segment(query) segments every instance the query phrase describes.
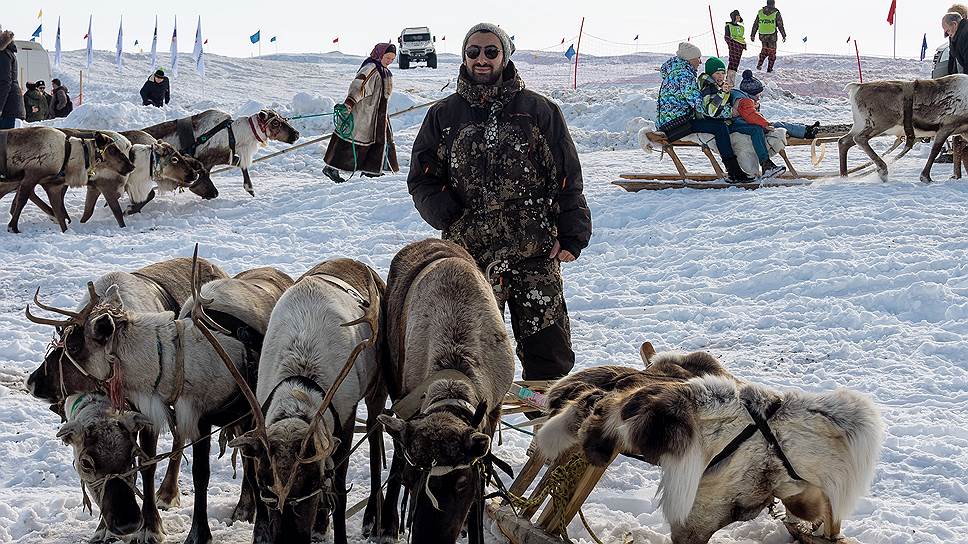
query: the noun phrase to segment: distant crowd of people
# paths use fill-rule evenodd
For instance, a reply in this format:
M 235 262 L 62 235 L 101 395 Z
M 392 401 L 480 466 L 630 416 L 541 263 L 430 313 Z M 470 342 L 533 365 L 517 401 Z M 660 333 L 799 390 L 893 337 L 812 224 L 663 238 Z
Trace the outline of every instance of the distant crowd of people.
M 750 40 L 755 42 L 758 35 L 761 43 L 761 51 L 758 58 L 757 70 L 762 70 L 765 61 L 767 65 L 767 73 L 773 72 L 776 59 L 778 35 L 786 42 L 787 37 L 781 13 L 776 7 L 775 0 L 767 0 L 766 5 L 757 12 L 750 34 Z M 729 61 L 726 76 L 731 85 L 735 85 L 735 76 L 742 58 L 743 54 L 747 47 L 744 20 L 739 10 L 733 10 L 730 14 L 730 20 L 726 23 L 724 36 L 729 54 Z

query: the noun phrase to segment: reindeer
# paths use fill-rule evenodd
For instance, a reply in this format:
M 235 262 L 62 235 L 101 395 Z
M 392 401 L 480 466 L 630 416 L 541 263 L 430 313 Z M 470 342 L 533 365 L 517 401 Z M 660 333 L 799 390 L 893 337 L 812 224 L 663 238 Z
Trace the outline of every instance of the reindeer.
M 854 121 L 853 128 L 839 140 L 840 175 L 847 176 L 847 153 L 854 144 L 859 145 L 873 161 L 882 180 L 886 180 L 888 175 L 887 163 L 874 151 L 869 142 L 871 138 L 885 133 L 906 138 L 906 147 L 894 160 L 899 159 L 913 147 L 916 138 L 933 137 L 933 144 L 926 163 L 920 175 L 920 180 L 927 183 L 932 181 L 930 171 L 946 140 L 953 135 L 968 134 L 968 116 L 964 111 L 964 104 L 968 97 L 968 76 L 961 73 L 936 79 L 907 81 L 895 80 L 848 84 L 845 90 L 848 92 Z
M 152 140 L 151 143 L 132 142 L 123 134 L 110 131 L 101 131 L 112 137 L 122 150 L 126 150 L 135 169 L 126 176 L 117 176 L 110 172 L 99 172 L 88 182 L 83 215 L 80 221 L 85 224 L 92 216 L 99 196 L 103 195 L 121 229 L 125 227 L 122 211 L 119 202 L 122 191 L 127 191 L 131 197 L 133 189 L 132 209 L 138 201 L 143 206 L 150 198 L 139 193 L 149 194 L 153 182 L 188 186 L 198 178 L 193 166 L 169 144 Z M 95 131 L 76 129 L 62 129 L 66 134 L 76 137 L 89 137 Z M 133 200 L 139 196 L 144 202 Z
M 639 456 L 663 468 L 658 493 L 664 516 L 670 524 L 673 544 L 706 544 L 716 531 L 735 521 L 750 520 L 780 498 L 790 518 L 807 520 L 826 540 L 838 538 L 842 522 L 870 486 L 883 437 L 883 424 L 875 406 L 867 397 L 844 389 L 818 394 L 797 391 L 775 392 L 763 386 L 745 383 L 717 370 L 688 379 L 648 380 L 639 387 L 605 390 L 590 412 L 577 406 L 583 401 L 555 385 L 548 396 L 566 399 L 535 437 L 542 454 L 552 459 L 574 447 L 582 448 L 589 462 L 604 467 L 612 457 L 600 455 L 604 444 L 618 451 Z M 579 375 L 599 372 L 592 368 L 567 378 L 573 382 L 585 379 Z
M 19 233 L 19 218 L 28 199 L 34 200 L 43 211 L 53 216 L 63 232 L 67 230 L 64 202 L 64 186 L 79 187 L 87 185 L 88 181 L 98 175 L 108 175 L 125 176 L 135 169 L 128 156 L 110 136 L 102 132 L 95 132 L 92 138 L 79 138 L 67 136 L 60 130 L 48 127 L 30 127 L 4 131 L 0 145 L 4 147 L 6 158 L 4 181 L 0 181 L 0 197 L 15 190 L 17 194 L 11 208 L 11 217 L 7 231 Z M 34 191 L 37 185 L 41 186 L 48 195 L 50 206 L 46 207 L 39 203 Z
M 187 188 L 204 199 L 215 198 L 218 193 L 211 181 L 208 172 L 200 161 L 189 155 L 185 155 L 175 151 L 175 155 L 181 163 L 186 163 L 194 172 L 194 179 L 190 180 L 180 179 L 176 176 L 164 175 L 153 175 L 149 178 L 130 176 L 126 188 L 130 201 L 129 207 L 124 214 L 129 215 L 139 213 L 156 195 L 154 184 L 163 193 Z M 134 144 L 171 146 L 174 152 L 174 147 L 167 143 L 157 139 L 146 132 L 139 130 L 132 130 L 119 133 Z
M 151 423 L 142 414 L 132 411 L 120 412 L 114 409 L 106 395 L 94 392 L 70 395 L 66 400 L 66 421 L 58 431 L 57 437 L 73 447 L 74 466 L 80 478 L 85 507 L 91 508 L 88 491 L 92 493 L 100 512 L 100 520 L 94 536 L 88 542 L 93 543 L 117 541 L 136 531 L 142 525 L 142 514 L 137 505 L 134 494 L 135 476 L 132 470 L 136 457 L 143 454 L 137 444 L 137 435 Z M 114 476 L 131 472 L 125 476 Z
M 345 505 L 347 463 L 353 436 L 358 401 L 366 399 L 371 449 L 371 493 L 380 493 L 380 441 L 376 417 L 385 406 L 386 394 L 380 383 L 377 352 L 384 285 L 375 271 L 352 259 L 336 259 L 319 264 L 302 276 L 280 299 L 272 313 L 264 342 L 256 393 L 249 391 L 243 380 L 239 384 L 251 404 L 255 428 L 230 442 L 230 447 L 239 448 L 247 465 L 246 472 L 258 494 L 253 543 L 310 543 L 314 532 L 323 534 L 328 526 L 328 507 L 331 503 L 336 544 L 346 544 Z M 196 318 L 207 323 L 211 298 L 198 307 Z M 369 337 L 356 325 L 366 323 L 370 326 Z M 375 515 L 375 507 L 367 510 L 369 516 Z
M 153 455 L 158 431 L 168 425 L 168 413 L 172 408 L 179 435 L 186 440 L 193 440 L 193 481 L 196 492 L 192 526 L 187 543 L 211 542 L 211 534 L 207 521 L 207 487 L 210 474 L 209 457 L 211 442 L 209 434 L 211 426 L 232 423 L 246 414 L 245 402 L 239 399 L 237 386 L 233 377 L 217 360 L 218 356 L 190 319 L 177 319 L 173 312 L 131 312 L 126 309 L 117 284 L 112 284 L 84 317 L 83 340 L 86 350 L 71 362 L 111 393 L 112 402 L 119 406 L 124 398 L 152 421 L 154 443 L 147 455 Z M 251 327 L 271 312 L 271 297 L 249 298 L 250 291 L 232 293 L 229 284 L 220 284 L 227 286 L 217 294 L 229 314 Z M 249 358 L 251 351 L 241 342 L 227 335 L 220 338 L 232 361 L 248 373 L 254 374 L 258 361 Z M 159 518 L 145 519 L 145 528 L 139 535 L 139 542 L 157 542 L 163 535 Z M 145 497 L 154 496 L 152 489 L 145 492 Z M 146 476 L 145 485 L 154 485 Z
M 193 156 L 201 162 L 209 174 L 214 166 L 224 164 L 239 167 L 242 171 L 244 188 L 251 196 L 255 196 L 248 170 L 251 166 L 257 148 L 267 145 L 270 139 L 292 144 L 298 140 L 299 133 L 288 121 L 273 110 L 264 109 L 255 115 L 233 119 L 227 113 L 217 110 L 207 110 L 191 117 L 165 122 L 142 129 L 147 133 L 174 146 L 183 154 Z M 213 186 L 204 190 L 210 193 L 214 190 Z
M 76 311 L 63 310 L 42 304 L 38 299 L 39 289 L 33 300 L 42 309 L 66 316 L 67 320 L 54 320 L 27 316 L 33 322 L 58 327 L 59 337 L 47 352 L 44 362 L 27 378 L 27 389 L 31 395 L 52 404 L 52 410 L 65 417 L 65 398 L 70 395 L 97 391 L 100 383 L 71 362 L 80 360 L 95 347 L 87 346 L 84 332 L 88 317 L 110 286 L 118 284 L 120 296 L 127 310 L 140 313 L 167 312 L 179 312 L 183 303 L 189 298 L 192 273 L 192 261 L 182 257 L 146 266 L 133 272 L 110 272 L 90 284 Z M 168 462 L 166 474 L 157 492 L 157 498 L 143 503 L 144 518 L 150 526 L 157 517 L 156 507 L 166 508 L 179 506 L 180 500 L 178 478 L 181 454 L 176 452 Z M 198 263 L 200 276 L 205 281 L 228 277 L 225 273 L 208 261 L 203 260 Z M 158 428 L 153 432 L 149 429 L 143 430 L 139 437 L 143 450 L 154 453 Z M 154 465 L 142 471 L 145 497 L 155 497 L 146 484 L 154 481 Z M 178 450 L 183 442 L 178 432 L 174 432 L 174 449 Z M 169 419 L 173 418 L 173 413 L 169 411 Z M 120 454 L 127 453 L 122 447 Z
M 397 417 L 379 416 L 395 443 L 379 537 L 382 542 L 393 542 L 398 538 L 400 522 L 396 509 L 401 483 L 405 483 L 411 496 L 411 538 L 414 542 L 454 544 L 474 502 L 483 486 L 479 464 L 490 451 L 491 439 L 499 420 L 502 401 L 513 381 L 514 355 L 503 320 L 490 285 L 467 252 L 452 242 L 430 239 L 405 246 L 392 260 L 387 287 L 387 336 L 390 369 L 386 378 Z

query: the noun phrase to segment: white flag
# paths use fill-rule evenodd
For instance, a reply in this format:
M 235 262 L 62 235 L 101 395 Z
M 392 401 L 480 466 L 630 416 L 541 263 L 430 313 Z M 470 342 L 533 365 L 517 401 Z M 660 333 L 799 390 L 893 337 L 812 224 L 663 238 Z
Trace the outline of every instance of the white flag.
M 92 24 L 92 14 L 89 18 L 89 28 L 87 34 L 87 68 L 90 69 L 92 65 L 93 61 L 93 47 L 92 30 L 91 32 Z
M 157 40 L 158 36 L 157 23 L 157 15 L 156 18 L 155 25 L 152 44 L 151 51 L 151 70 L 154 71 L 157 67 Z
M 123 67 L 123 55 L 122 57 L 123 49 L 123 16 L 119 24 L 119 29 L 116 47 L 116 65 L 120 71 Z
M 171 67 L 173 75 L 177 76 L 178 47 L 177 46 L 177 15 L 175 21 L 172 37 L 170 53 L 172 66 Z
M 193 59 L 195 60 L 197 72 L 204 77 L 205 68 L 203 54 L 203 45 L 201 25 L 200 17 L 199 15 L 193 54 Z
M 54 60 L 55 68 L 59 68 L 61 60 L 61 52 L 62 54 L 61 41 L 60 18 L 59 16 L 55 44 L 55 53 Z

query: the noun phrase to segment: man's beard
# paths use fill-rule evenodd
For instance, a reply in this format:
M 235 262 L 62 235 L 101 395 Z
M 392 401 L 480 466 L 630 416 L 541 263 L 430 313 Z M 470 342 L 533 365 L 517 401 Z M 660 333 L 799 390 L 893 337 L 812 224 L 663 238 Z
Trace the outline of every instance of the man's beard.
M 494 85 L 501 79 L 501 70 L 493 70 L 488 74 L 479 74 L 474 71 L 472 66 L 468 72 L 470 77 L 474 83 L 485 85 Z

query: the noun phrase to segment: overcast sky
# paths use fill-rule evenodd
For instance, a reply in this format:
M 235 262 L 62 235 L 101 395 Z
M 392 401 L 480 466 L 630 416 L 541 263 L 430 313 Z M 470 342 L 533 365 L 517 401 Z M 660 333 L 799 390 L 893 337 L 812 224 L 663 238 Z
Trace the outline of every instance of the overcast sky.
M 374 43 L 395 38 L 404 26 L 429 26 L 438 39 L 438 49 L 456 53 L 467 27 L 482 21 L 498 23 L 515 36 L 518 49 L 554 48 L 564 37 L 568 45 L 577 36 L 583 15 L 586 19 L 582 51 L 593 55 L 634 52 L 633 39 L 638 33 L 640 51 L 673 51 L 677 41 L 693 35 L 705 54 L 714 51 L 710 31 L 708 0 L 597 0 L 593 1 L 415 0 L 332 2 L 297 0 L 274 2 L 207 0 L 168 0 L 161 2 L 102 0 L 95 2 L 5 0 L 0 15 L 0 27 L 14 30 L 19 39 L 27 39 L 41 21 L 45 30 L 41 41 L 53 51 L 58 15 L 61 19 L 64 50 L 84 48 L 89 15 L 93 15 L 94 48 L 114 50 L 121 15 L 124 19 L 125 51 L 150 50 L 154 18 L 158 15 L 160 53 L 169 51 L 174 18 L 177 14 L 180 51 L 192 50 L 197 20 L 201 16 L 203 35 L 209 41 L 206 52 L 245 57 L 258 52 L 248 36 L 261 29 L 263 54 L 282 52 L 294 53 L 338 50 L 353 54 L 367 54 Z M 893 31 L 886 21 L 891 0 L 777 0 L 790 39 L 779 48 L 783 52 L 804 53 L 803 37 L 808 36 L 807 53 L 853 54 L 853 46 L 846 43 L 849 36 L 857 39 L 862 54 L 891 56 Z M 939 20 L 952 2 L 933 0 L 898 0 L 898 57 L 918 57 L 924 33 L 928 34 L 929 54 L 944 41 Z M 756 12 L 766 1 L 749 0 L 721 1 L 712 2 L 716 33 L 720 35 L 729 12 L 737 8 L 746 17 L 748 30 Z M 278 36 L 277 44 L 268 43 L 272 36 Z M 721 52 L 727 54 L 720 38 Z M 338 35 L 339 45 L 331 43 Z M 43 19 L 36 18 L 42 8 Z

